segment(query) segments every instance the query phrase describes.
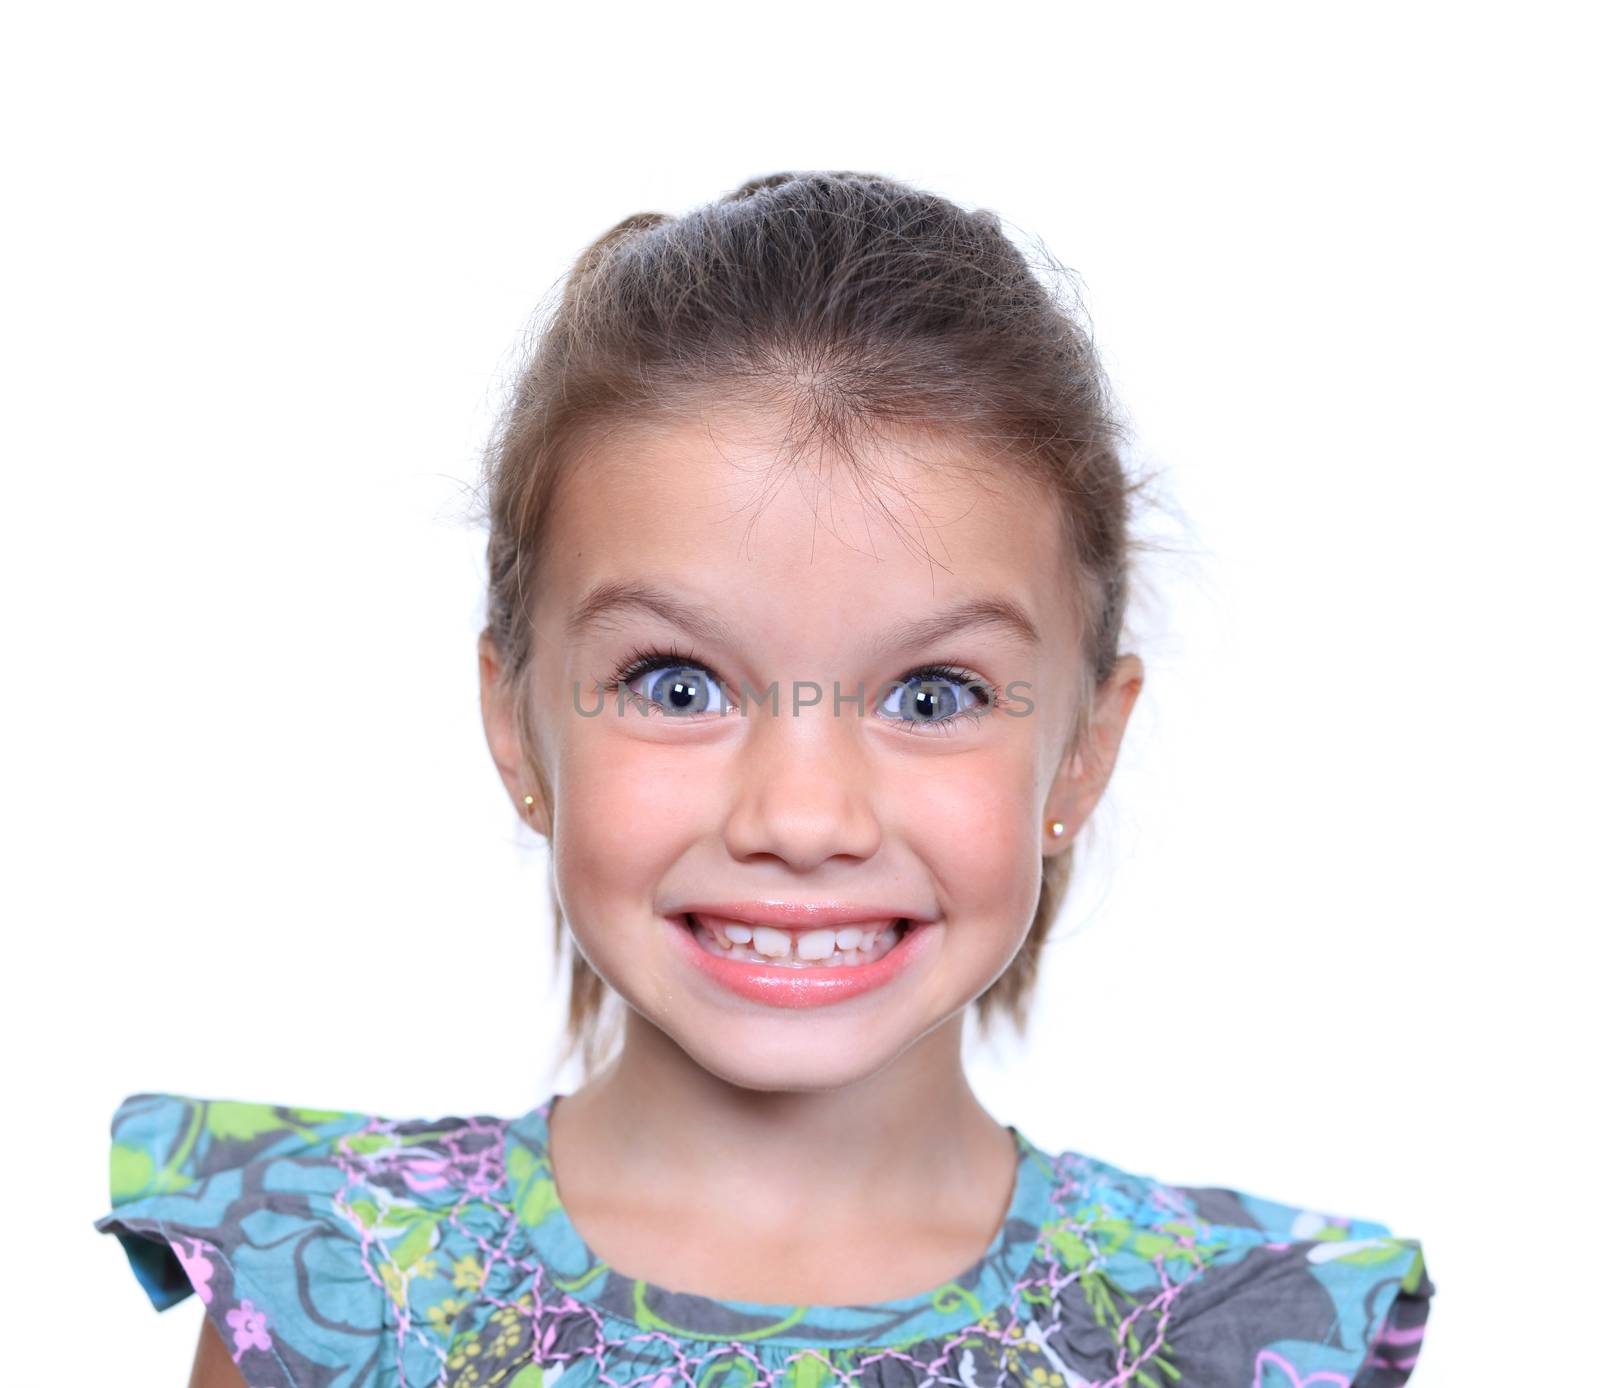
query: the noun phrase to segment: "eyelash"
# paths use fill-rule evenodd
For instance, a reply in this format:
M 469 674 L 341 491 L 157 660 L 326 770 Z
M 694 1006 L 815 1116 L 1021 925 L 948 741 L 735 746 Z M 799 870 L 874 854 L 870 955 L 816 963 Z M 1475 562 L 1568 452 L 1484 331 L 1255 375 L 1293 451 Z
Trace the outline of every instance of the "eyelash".
M 928 679 L 945 679 L 963 686 L 974 686 L 985 702 L 982 712 L 963 710 L 948 718 L 922 722 L 904 718 L 893 718 L 886 720 L 898 730 L 913 736 L 923 736 L 926 729 L 941 735 L 950 735 L 961 722 L 985 717 L 1004 702 L 989 684 L 973 672 L 962 667 L 940 663 L 915 667 L 900 678 L 903 684 Z M 642 675 L 658 670 L 689 666 L 704 670 L 722 683 L 709 666 L 687 651 L 669 645 L 664 647 L 633 647 L 610 677 L 600 685 L 603 691 L 617 691 Z

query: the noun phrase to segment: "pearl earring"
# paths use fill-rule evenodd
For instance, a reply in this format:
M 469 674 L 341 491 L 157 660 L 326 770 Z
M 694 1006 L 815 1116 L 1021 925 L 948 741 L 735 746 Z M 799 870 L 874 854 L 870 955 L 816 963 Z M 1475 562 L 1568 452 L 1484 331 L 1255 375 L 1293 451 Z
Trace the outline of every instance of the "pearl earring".
M 1051 835 L 1058 838 L 1062 836 L 1066 830 L 1065 824 L 1061 821 L 1057 820 L 1050 823 L 1048 827 Z

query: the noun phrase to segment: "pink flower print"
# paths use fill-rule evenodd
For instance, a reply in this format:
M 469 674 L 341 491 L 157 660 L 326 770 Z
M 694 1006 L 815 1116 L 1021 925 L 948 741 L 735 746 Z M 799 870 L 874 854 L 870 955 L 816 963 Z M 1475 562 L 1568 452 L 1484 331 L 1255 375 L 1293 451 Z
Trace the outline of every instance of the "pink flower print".
M 214 1271 L 214 1264 L 204 1255 L 212 1247 L 200 1239 L 187 1239 L 192 1248 L 186 1254 L 183 1247 L 184 1239 L 180 1236 L 172 1239 L 171 1246 L 183 1270 L 202 1303 L 209 1304 L 212 1299 L 210 1280 Z
M 419 1193 L 434 1190 L 447 1183 L 451 1162 L 448 1157 L 423 1157 L 419 1155 L 402 1158 L 401 1174 L 411 1190 Z
M 258 1310 L 250 1299 L 244 1299 L 240 1305 L 226 1313 L 226 1321 L 233 1331 L 235 1346 L 233 1361 L 237 1364 L 246 1349 L 271 1350 L 272 1342 L 266 1328 L 267 1318 L 264 1311 Z
M 1253 1388 L 1351 1388 L 1348 1375 L 1332 1371 L 1317 1371 L 1303 1378 L 1289 1361 L 1273 1351 L 1262 1350 L 1257 1355 Z

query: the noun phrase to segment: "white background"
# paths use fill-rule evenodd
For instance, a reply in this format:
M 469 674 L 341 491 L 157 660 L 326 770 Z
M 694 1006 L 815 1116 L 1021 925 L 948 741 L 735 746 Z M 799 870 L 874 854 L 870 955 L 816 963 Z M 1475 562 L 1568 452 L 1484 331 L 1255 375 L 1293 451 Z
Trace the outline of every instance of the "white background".
M 1592 1005 L 1594 709 L 1595 308 L 1591 72 L 1575 6 L 1070 7 L 452 6 L 37 6 L 5 35 L 4 463 L 6 988 L 9 1382 L 184 1382 L 202 1311 L 194 1297 L 157 1319 L 94 1218 L 105 1211 L 109 1115 L 124 1094 L 146 1089 L 412 1116 L 522 1112 L 568 1077 L 548 1074 L 563 998 L 549 976 L 544 853 L 509 807 L 482 741 L 475 678 L 484 538 L 460 520 L 524 319 L 588 240 L 633 210 L 685 211 L 760 172 L 812 168 L 875 170 L 995 211 L 1079 271 L 1107 365 L 1167 501 L 1145 524 L 1176 552 L 1144 566 L 1131 640 L 1151 674 L 1049 963 L 1029 1044 L 973 1053 L 973 1080 L 992 1112 L 1032 1136 L 1176 1182 L 1223 1185 L 1384 1223 L 1422 1241 L 1438 1288 L 1418 1388 L 1574 1374 L 1587 1298 L 1587 1163 L 1574 1146 L 1593 1071 L 1574 1055 Z

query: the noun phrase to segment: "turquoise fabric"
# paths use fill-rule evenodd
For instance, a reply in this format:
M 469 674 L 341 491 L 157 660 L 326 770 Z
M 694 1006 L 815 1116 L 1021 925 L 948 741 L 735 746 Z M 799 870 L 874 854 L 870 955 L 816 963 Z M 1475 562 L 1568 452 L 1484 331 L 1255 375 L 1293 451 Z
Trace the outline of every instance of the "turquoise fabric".
M 544 1388 L 550 1383 L 737 1388 L 921 1388 L 936 1381 L 968 1388 L 1192 1385 L 1197 1388 L 1392 1388 L 1411 1376 L 1433 1292 L 1419 1244 L 1369 1220 L 1334 1217 L 1227 1188 L 1172 1186 L 1078 1153 L 1043 1151 L 1012 1126 L 1018 1164 L 1011 1205 L 984 1258 L 959 1277 L 918 1297 L 859 1306 L 778 1306 L 694 1295 L 618 1274 L 589 1251 L 558 1199 L 546 1146 L 553 1095 L 522 1116 L 410 1119 L 150 1093 L 128 1096 L 112 1119 L 111 1208 L 94 1226 L 117 1237 L 153 1306 L 161 1310 L 197 1293 L 251 1388 Z

